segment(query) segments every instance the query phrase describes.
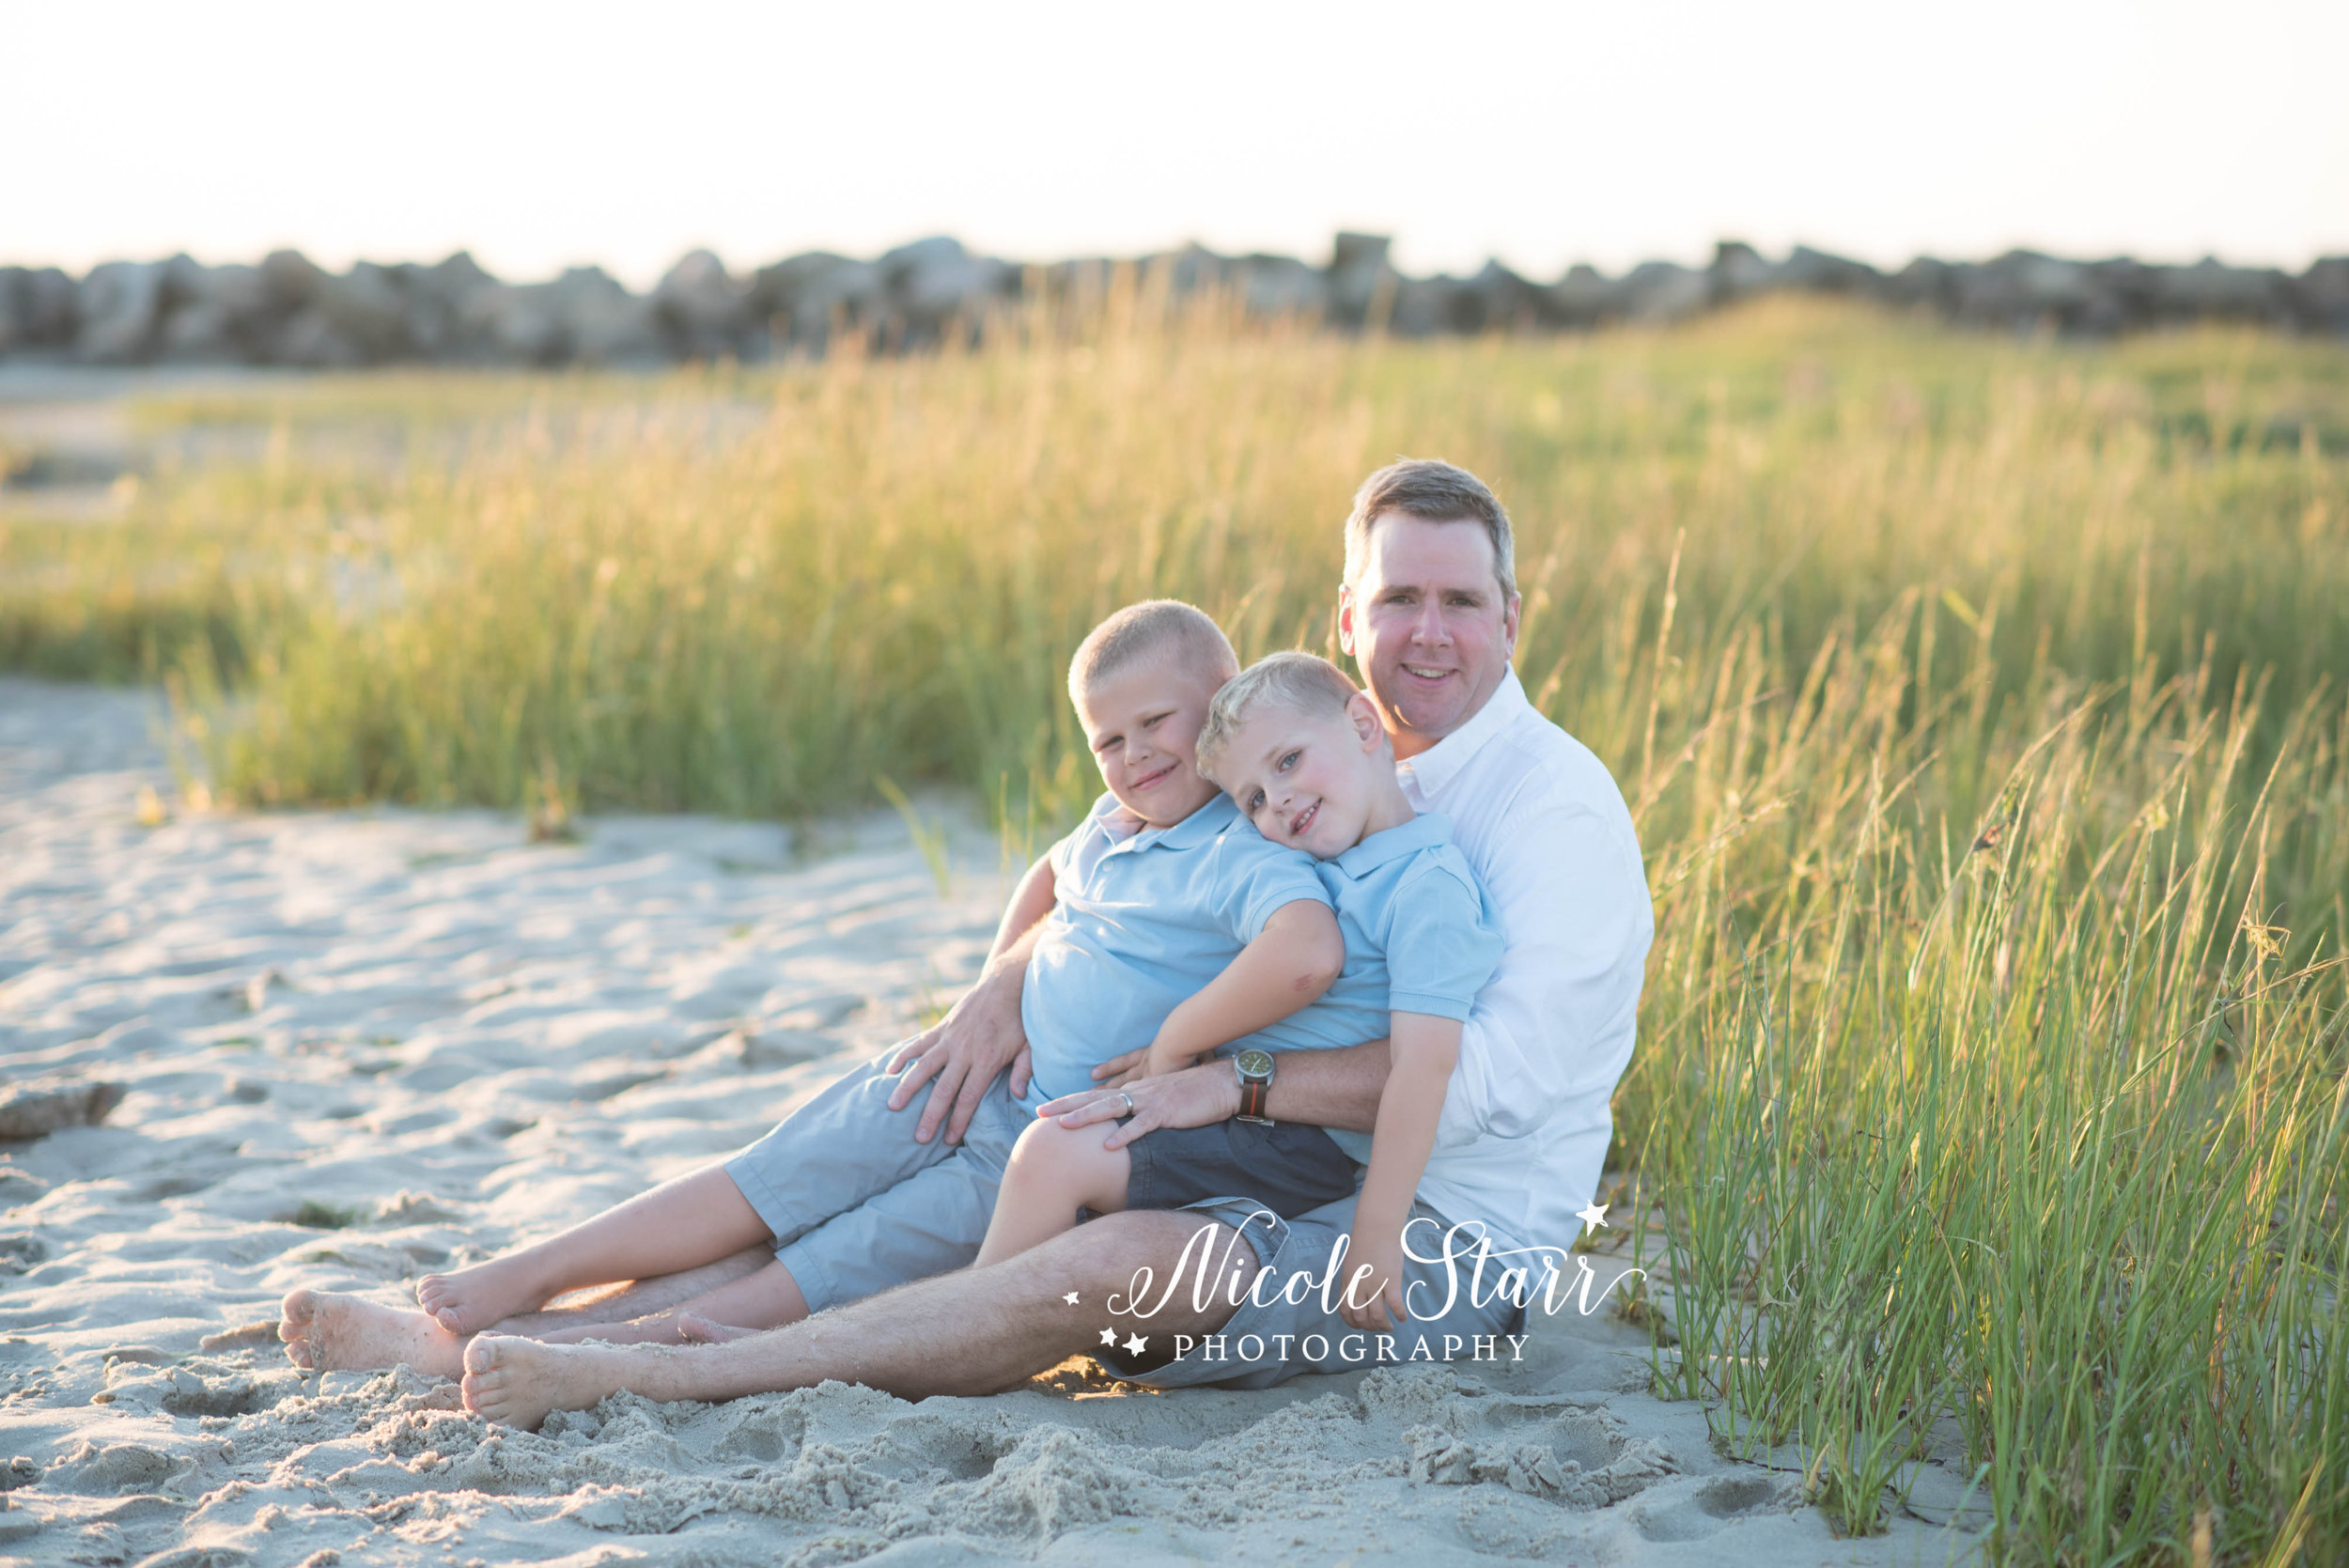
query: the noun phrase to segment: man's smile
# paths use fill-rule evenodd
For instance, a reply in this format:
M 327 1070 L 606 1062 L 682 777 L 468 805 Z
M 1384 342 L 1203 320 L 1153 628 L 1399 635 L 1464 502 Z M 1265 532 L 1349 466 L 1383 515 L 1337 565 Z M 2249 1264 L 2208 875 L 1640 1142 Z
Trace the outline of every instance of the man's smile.
M 1430 682 L 1439 681 L 1455 672 L 1448 669 L 1403 663 L 1399 667 L 1407 674 L 1418 679 Z

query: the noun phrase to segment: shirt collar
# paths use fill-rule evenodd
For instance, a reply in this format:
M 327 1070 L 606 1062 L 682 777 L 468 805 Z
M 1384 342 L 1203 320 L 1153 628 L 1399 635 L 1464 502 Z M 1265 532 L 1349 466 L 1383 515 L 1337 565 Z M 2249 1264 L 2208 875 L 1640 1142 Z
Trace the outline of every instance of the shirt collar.
M 1479 711 L 1423 753 L 1396 765 L 1404 779 L 1416 782 L 1422 798 L 1430 798 L 1447 786 L 1486 745 L 1523 714 L 1533 711 L 1513 664 L 1506 669 L 1503 679 Z
M 1105 793 L 1094 812 L 1115 846 L 1143 848 L 1160 846 L 1179 850 L 1196 847 L 1208 842 L 1229 828 L 1237 812 L 1228 797 L 1219 792 L 1180 822 L 1160 830 L 1141 825 L 1140 819 L 1119 803 L 1113 795 Z
M 1358 880 L 1378 867 L 1427 848 L 1439 846 L 1450 841 L 1451 820 L 1439 813 L 1421 813 L 1407 822 L 1373 834 L 1335 857 L 1333 864 L 1346 877 Z

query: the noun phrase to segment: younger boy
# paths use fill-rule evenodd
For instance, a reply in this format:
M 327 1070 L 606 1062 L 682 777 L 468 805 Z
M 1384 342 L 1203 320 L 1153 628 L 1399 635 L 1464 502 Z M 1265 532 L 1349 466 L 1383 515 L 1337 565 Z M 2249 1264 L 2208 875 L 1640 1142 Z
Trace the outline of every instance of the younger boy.
M 1392 752 L 1374 705 L 1331 663 L 1305 653 L 1282 653 L 1253 664 L 1216 693 L 1196 746 L 1199 766 L 1270 842 L 1315 856 L 1346 937 L 1346 959 L 1338 981 L 1313 1004 L 1239 1042 L 1234 1057 L 1244 1084 L 1242 1116 L 1220 1126 L 1158 1129 L 1122 1147 L 1100 1128 L 1041 1121 L 1022 1134 L 1007 1170 L 979 1264 L 995 1263 L 1073 1226 L 1079 1209 L 1171 1208 L 1218 1196 L 1247 1195 L 1289 1219 L 1352 1190 L 1356 1158 L 1370 1162 L 1357 1202 L 1348 1275 L 1368 1265 L 1367 1291 L 1348 1290 L 1343 1315 L 1360 1328 L 1387 1328 L 1404 1322 L 1402 1230 L 1430 1152 L 1465 1020 L 1504 945 L 1475 878 L 1439 815 L 1416 815 L 1395 778 Z M 1271 1064 L 1268 1050 L 1354 1045 L 1384 1035 L 1392 1052 L 1372 1137 L 1256 1119 L 1244 1086 Z M 1137 1076 L 1173 1072 L 1234 1039 L 1230 1020 L 1272 1011 L 1255 972 L 1237 964 L 1165 1018 Z

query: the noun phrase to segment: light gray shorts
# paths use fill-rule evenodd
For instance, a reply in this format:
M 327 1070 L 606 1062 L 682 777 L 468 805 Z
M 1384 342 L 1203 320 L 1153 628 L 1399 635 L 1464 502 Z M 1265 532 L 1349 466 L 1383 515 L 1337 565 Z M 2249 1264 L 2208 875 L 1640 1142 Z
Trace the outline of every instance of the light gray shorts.
M 884 1067 L 898 1048 L 894 1046 L 839 1079 L 723 1167 L 774 1236 L 777 1259 L 789 1270 L 813 1312 L 969 1265 L 980 1250 L 1011 1148 L 1034 1114 L 1013 1099 L 1002 1076 L 989 1085 L 959 1145 L 945 1142 L 942 1131 L 925 1145 L 912 1137 L 931 1089 L 918 1092 L 903 1110 L 892 1111 L 886 1103 L 899 1080 Z
M 1355 1198 L 1348 1197 L 1284 1220 L 1251 1198 L 1211 1198 L 1167 1212 L 1198 1215 L 1202 1225 L 1217 1219 L 1238 1230 L 1249 1245 L 1232 1251 L 1253 1280 L 1259 1267 L 1271 1268 L 1221 1330 L 1198 1339 L 1179 1359 L 1144 1370 L 1120 1351 L 1095 1354 L 1097 1359 L 1120 1378 L 1159 1388 L 1204 1386 L 1266 1388 L 1302 1373 L 1341 1373 L 1382 1365 L 1483 1360 L 1508 1363 L 1517 1352 L 1507 1336 L 1524 1333 L 1526 1309 L 1490 1287 L 1499 1271 L 1487 1266 L 1481 1293 L 1470 1263 L 1448 1266 L 1441 1261 L 1448 1224 L 1425 1203 L 1414 1203 L 1412 1219 L 1435 1220 L 1435 1227 L 1417 1224 L 1408 1234 L 1410 1251 L 1439 1258 L 1433 1263 L 1406 1262 L 1406 1300 L 1411 1318 L 1388 1334 L 1370 1333 L 1347 1324 L 1335 1306 L 1352 1264 L 1343 1261 L 1326 1310 L 1321 1291 L 1287 1288 L 1299 1274 L 1321 1281 L 1339 1239 L 1350 1231 Z M 1188 1296 L 1205 1247 L 1194 1249 L 1176 1288 Z M 1148 1332 L 1146 1318 L 1141 1330 L 1151 1343 L 1142 1357 L 1178 1348 L 1177 1343 Z M 1210 1261 L 1209 1281 L 1231 1273 L 1221 1245 Z M 1460 1253 L 1472 1250 L 1472 1234 L 1464 1233 L 1455 1245 Z M 1167 1285 L 1160 1281 L 1148 1297 L 1155 1301 Z

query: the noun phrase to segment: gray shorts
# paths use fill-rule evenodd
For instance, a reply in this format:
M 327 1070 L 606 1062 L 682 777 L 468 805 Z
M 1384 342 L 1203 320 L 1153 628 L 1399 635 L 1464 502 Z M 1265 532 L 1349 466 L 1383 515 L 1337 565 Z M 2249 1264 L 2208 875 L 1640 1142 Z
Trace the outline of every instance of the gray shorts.
M 942 1131 L 926 1145 L 912 1137 L 931 1089 L 925 1086 L 903 1110 L 892 1111 L 886 1104 L 899 1079 L 884 1070 L 894 1045 L 840 1079 L 723 1167 L 774 1236 L 778 1256 L 815 1312 L 910 1281 L 970 1265 L 984 1240 L 1011 1147 L 1034 1115 L 1013 1099 L 1002 1076 L 989 1085 L 959 1145 L 946 1143 Z
M 1283 1219 L 1251 1198 L 1208 1199 L 1171 1212 L 1198 1214 L 1202 1224 L 1217 1219 L 1238 1230 L 1255 1254 L 1254 1265 L 1272 1269 L 1222 1328 L 1190 1345 L 1179 1359 L 1145 1369 L 1121 1352 L 1096 1353 L 1096 1359 L 1120 1378 L 1161 1389 L 1203 1385 L 1265 1389 L 1301 1373 L 1340 1373 L 1377 1366 L 1450 1360 L 1511 1362 L 1517 1350 L 1507 1336 L 1524 1334 L 1526 1309 L 1487 1287 L 1482 1306 L 1474 1302 L 1472 1264 L 1447 1268 L 1441 1258 L 1448 1223 L 1424 1203 L 1414 1203 L 1412 1219 L 1435 1220 L 1435 1229 L 1421 1223 L 1408 1232 L 1408 1250 L 1439 1261 L 1406 1263 L 1406 1300 L 1411 1318 L 1385 1335 L 1356 1329 L 1334 1306 L 1351 1264 L 1343 1263 L 1327 1311 L 1319 1290 L 1283 1289 L 1300 1274 L 1319 1282 L 1339 1239 L 1350 1230 L 1355 1198 L 1344 1198 L 1294 1219 Z M 1179 1343 L 1149 1333 L 1145 1318 L 1139 1331 L 1152 1343 L 1141 1355 L 1180 1348 Z M 1200 1262 L 1194 1250 L 1176 1287 L 1188 1295 Z M 1457 1250 L 1471 1250 L 1472 1234 L 1462 1233 Z M 1210 1281 L 1229 1272 L 1229 1263 L 1209 1271 Z

